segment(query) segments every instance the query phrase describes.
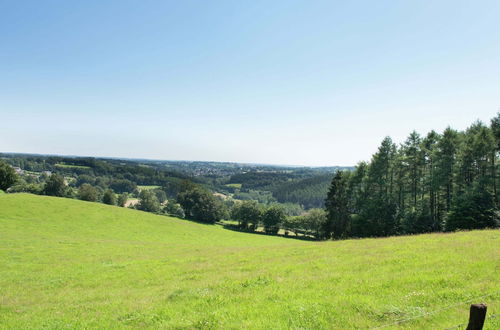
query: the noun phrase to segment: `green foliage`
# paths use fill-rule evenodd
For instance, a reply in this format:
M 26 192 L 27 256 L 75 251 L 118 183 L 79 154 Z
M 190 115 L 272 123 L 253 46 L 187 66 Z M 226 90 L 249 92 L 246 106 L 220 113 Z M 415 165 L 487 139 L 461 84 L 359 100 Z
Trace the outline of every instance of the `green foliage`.
M 385 138 L 369 164 L 361 163 L 348 178 L 345 184 L 333 181 L 326 201 L 331 223 L 342 223 L 341 228 L 352 228 L 346 231 L 339 229 L 345 237 L 385 236 L 399 234 L 414 234 L 434 231 L 494 227 L 498 226 L 497 216 L 498 212 L 497 180 L 498 176 L 498 128 L 500 124 L 500 114 L 493 119 L 490 127 L 476 121 L 465 132 L 458 132 L 448 127 L 441 135 L 432 131 L 423 138 L 414 131 L 399 148 L 393 144 L 390 138 Z M 332 205 L 342 205 L 343 212 L 338 211 L 332 212 Z M 343 221 L 333 221 L 333 217 L 342 214 Z M 342 204 L 334 200 L 342 196 Z
M 370 199 L 366 201 L 364 207 L 357 216 L 357 223 L 352 225 L 352 231 L 351 233 L 353 237 L 360 237 L 389 236 L 397 233 L 398 229 L 396 214 L 397 209 L 395 203 L 387 199 L 381 198 L 383 199 Z
M 139 199 L 140 201 L 137 207 L 140 210 L 157 213 L 160 209 L 160 204 L 156 196 L 153 191 L 149 190 L 143 190 L 140 192 Z
M 109 187 L 118 193 L 129 193 L 133 192 L 137 189 L 137 185 L 133 182 L 129 180 L 125 179 L 116 179 L 112 181 L 111 181 L 109 185 Z
M 41 184 L 37 183 L 29 183 L 24 180 L 21 178 L 19 178 L 14 185 L 13 185 L 8 189 L 9 193 L 19 193 L 24 192 L 36 194 L 41 194 L 43 190 L 43 186 Z
M 177 201 L 182 207 L 185 213 L 186 218 L 207 223 L 214 223 L 223 217 L 224 213 L 223 204 L 207 191 L 199 187 L 188 187 L 187 190 L 182 191 L 177 197 Z
M 127 193 L 123 193 L 118 196 L 117 203 L 118 206 L 123 207 L 125 206 L 128 199 L 128 195 Z
M 184 218 L 185 217 L 185 213 L 181 205 L 175 202 L 177 201 L 173 200 L 168 200 L 165 208 L 165 212 L 169 215 L 180 218 Z
M 333 235 L 334 238 L 348 237 L 351 231 L 350 224 L 350 217 L 348 205 L 349 199 L 347 185 L 348 176 L 341 171 L 338 171 L 332 180 L 325 203 L 325 206 L 327 214 L 327 220 L 325 221 L 323 230 L 325 238 L 329 238 Z
M 319 169 L 313 171 L 309 169 L 289 169 L 283 170 L 251 171 L 231 176 L 230 183 L 224 186 L 233 188 L 230 191 L 235 193 L 233 198 L 244 200 L 250 199 L 259 201 L 261 203 L 268 204 L 278 202 L 282 204 L 286 203 L 290 203 L 298 205 L 305 209 L 324 206 L 324 197 L 327 192 L 329 184 L 332 178 L 331 169 L 323 171 Z M 240 189 L 236 190 L 237 184 Z
M 98 190 L 89 184 L 85 183 L 80 186 L 78 190 L 78 198 L 85 201 L 89 201 L 93 202 L 97 201 L 98 197 Z
M 85 183 L 92 185 L 95 185 L 96 183 L 96 177 L 86 174 L 81 174 L 80 176 L 79 174 L 75 183 L 76 186 L 80 186 L 84 184 Z
M 43 192 L 46 195 L 52 196 L 63 197 L 66 195 L 66 186 L 65 181 L 63 177 L 57 174 L 52 174 L 49 178 L 44 187 Z
M 102 198 L 102 202 L 105 204 L 112 205 L 116 205 L 116 196 L 112 189 L 106 189 L 104 193 Z
M 276 202 L 276 200 L 273 196 L 271 192 L 267 191 L 251 190 L 250 190 L 243 192 L 242 191 L 234 193 L 234 198 L 240 200 L 254 200 L 260 203 L 265 204 L 269 204 L 275 202 Z
M 165 192 L 161 189 L 155 189 L 153 190 L 156 196 L 160 203 L 163 203 L 167 200 L 167 196 Z
M 307 236 L 312 236 L 319 240 L 320 239 L 325 239 L 328 235 L 325 229 L 328 221 L 326 212 L 322 209 L 312 209 L 303 215 L 294 217 L 287 217 L 283 222 L 281 226 L 287 231 L 294 232 L 297 236 L 297 234 L 301 234 Z
M 497 209 L 496 209 L 493 197 L 488 191 L 477 186 L 475 189 L 471 189 L 457 197 L 454 202 L 451 211 L 446 218 L 445 227 L 446 231 L 451 231 L 459 229 L 471 229 L 494 228 L 499 225 L 499 214 Z
M 15 171 L 10 165 L 5 162 L 1 160 L 0 161 L 0 190 L 4 190 L 5 191 L 10 187 L 17 181 L 18 177 Z
M 301 174 L 289 173 L 282 171 L 268 171 L 264 172 L 260 171 L 253 171 L 245 173 L 237 174 L 232 176 L 229 183 L 236 183 L 241 184 L 241 189 L 252 190 L 258 190 L 267 188 L 275 184 L 285 182 L 292 178 L 300 176 Z
M 305 213 L 304 209 L 301 205 L 292 203 L 274 203 L 271 205 L 278 205 L 282 208 L 285 213 L 286 216 L 296 216 L 301 215 Z
M 266 209 L 262 215 L 262 224 L 263 222 L 265 232 L 272 234 L 277 234 L 279 230 L 281 225 L 286 222 L 286 215 L 283 208 L 277 205 L 272 205 Z
M 281 183 L 273 186 L 269 188 L 276 200 L 281 203 L 293 203 L 298 205 L 302 205 L 305 209 L 316 208 L 320 208 L 324 206 L 324 196 L 327 194 L 328 188 L 332 178 L 332 174 L 324 174 L 309 178 L 294 180 Z
M 414 234 L 430 232 L 435 231 L 439 229 L 439 226 L 437 229 L 433 224 L 429 206 L 428 199 L 425 199 L 417 202 L 417 207 L 410 210 L 402 216 L 402 232 L 409 234 Z
M 235 204 L 231 212 L 231 218 L 238 221 L 241 228 L 245 229 L 249 229 L 253 230 L 256 229 L 261 219 L 262 213 L 260 207 L 256 201 L 243 201 L 243 202 Z

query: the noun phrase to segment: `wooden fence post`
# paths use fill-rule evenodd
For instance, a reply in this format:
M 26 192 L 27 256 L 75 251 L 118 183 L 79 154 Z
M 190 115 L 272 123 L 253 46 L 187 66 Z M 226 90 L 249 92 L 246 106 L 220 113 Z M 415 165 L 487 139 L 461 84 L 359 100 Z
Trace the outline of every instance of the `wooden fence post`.
M 472 304 L 470 308 L 470 313 L 468 326 L 467 326 L 466 330 L 482 330 L 484 324 L 487 308 L 488 307 L 484 304 Z

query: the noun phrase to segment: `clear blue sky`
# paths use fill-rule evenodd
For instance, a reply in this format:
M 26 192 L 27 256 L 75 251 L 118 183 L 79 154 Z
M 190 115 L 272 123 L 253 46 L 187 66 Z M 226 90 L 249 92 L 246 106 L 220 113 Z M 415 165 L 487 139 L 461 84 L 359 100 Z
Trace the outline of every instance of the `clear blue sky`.
M 401 143 L 413 128 L 423 134 L 432 129 L 442 131 L 447 125 L 463 130 L 476 119 L 489 121 L 500 108 L 500 1 L 332 1 L 64 1 L 20 1 L 0 1 L 0 152 L 21 152 L 186 160 L 206 160 L 307 165 L 350 165 L 369 158 L 386 134 Z

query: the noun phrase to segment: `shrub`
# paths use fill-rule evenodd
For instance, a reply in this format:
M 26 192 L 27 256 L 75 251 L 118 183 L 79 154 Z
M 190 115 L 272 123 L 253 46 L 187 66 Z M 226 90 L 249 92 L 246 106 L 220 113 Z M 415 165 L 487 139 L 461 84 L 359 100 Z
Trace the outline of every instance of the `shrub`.
M 66 186 L 65 182 L 63 177 L 57 174 L 52 174 L 49 178 L 44 187 L 43 192 L 46 195 L 62 197 L 65 196 Z
M 5 191 L 10 187 L 17 181 L 18 177 L 14 169 L 8 164 L 2 161 L 0 161 L 0 189 Z
M 277 234 L 279 230 L 281 225 L 286 221 L 286 216 L 284 211 L 282 207 L 275 205 L 273 205 L 266 210 L 262 216 L 262 220 L 264 227 L 266 233 Z
M 102 201 L 104 204 L 112 205 L 116 205 L 116 198 L 115 194 L 112 189 L 108 189 L 104 192 L 103 196 Z
M 128 195 L 127 193 L 123 193 L 121 194 L 120 194 L 117 201 L 117 205 L 123 207 L 125 206 L 128 199 Z
M 244 201 L 234 205 L 231 211 L 231 218 L 238 221 L 241 228 L 246 229 L 250 228 L 252 230 L 256 228 L 261 219 L 262 214 L 257 202 L 255 201 Z
M 138 209 L 149 212 L 158 212 L 160 209 L 160 204 L 156 196 L 152 191 L 148 190 L 142 190 L 139 197 L 140 201 L 137 207 Z
M 78 198 L 85 201 L 89 201 L 93 202 L 97 201 L 98 197 L 98 190 L 86 182 L 79 187 L 78 192 Z
M 213 196 L 213 195 L 199 187 L 193 187 L 178 194 L 177 201 L 182 207 L 187 218 L 208 223 L 214 223 L 223 217 L 224 213 L 224 209 L 222 203 Z

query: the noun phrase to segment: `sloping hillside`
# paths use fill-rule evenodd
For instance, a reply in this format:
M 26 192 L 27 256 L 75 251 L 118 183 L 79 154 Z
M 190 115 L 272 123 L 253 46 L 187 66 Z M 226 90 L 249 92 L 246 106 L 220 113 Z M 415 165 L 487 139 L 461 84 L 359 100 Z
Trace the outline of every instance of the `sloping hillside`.
M 124 327 L 211 328 L 369 328 L 411 318 L 398 326 L 417 328 L 448 328 L 467 321 L 469 302 L 485 302 L 489 303 L 488 316 L 500 312 L 500 231 L 496 230 L 375 239 L 352 240 L 332 242 L 308 242 L 284 238 L 234 232 L 218 226 L 207 225 L 110 206 L 67 199 L 21 194 L 2 194 L 0 198 L 0 328 L 120 328 Z M 500 328 L 498 317 L 486 320 L 486 329 Z

